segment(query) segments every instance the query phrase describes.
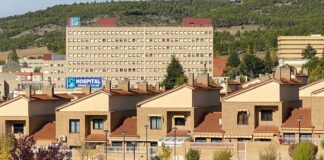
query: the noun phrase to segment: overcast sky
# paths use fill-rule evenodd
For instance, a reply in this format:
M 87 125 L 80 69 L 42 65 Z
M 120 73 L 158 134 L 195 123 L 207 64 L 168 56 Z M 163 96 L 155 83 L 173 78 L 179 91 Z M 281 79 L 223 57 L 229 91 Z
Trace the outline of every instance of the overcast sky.
M 71 4 L 75 2 L 79 3 L 80 2 L 95 2 L 93 1 L 99 2 L 103 2 L 108 0 L 0 0 L 0 17 L 5 17 L 10 16 L 23 14 L 29 11 L 34 11 L 42 9 L 47 9 L 45 8 L 50 7 L 59 4 Z

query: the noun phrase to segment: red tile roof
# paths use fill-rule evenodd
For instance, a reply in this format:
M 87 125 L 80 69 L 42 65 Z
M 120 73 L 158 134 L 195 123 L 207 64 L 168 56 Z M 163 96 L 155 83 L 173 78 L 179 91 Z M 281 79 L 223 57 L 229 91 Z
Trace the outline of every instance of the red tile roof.
M 201 132 L 218 133 L 223 133 L 224 131 L 222 129 L 222 125 L 219 124 L 219 122 L 222 118 L 222 113 L 220 112 L 214 112 L 212 113 L 208 113 L 205 117 L 203 121 L 194 129 L 194 132 Z
M 72 93 L 72 95 L 79 99 L 80 98 L 82 98 L 88 95 L 89 94 L 81 93 Z
M 126 137 L 138 137 L 137 130 L 137 118 L 135 117 L 129 117 L 127 118 L 126 118 L 120 126 L 114 131 L 109 135 L 112 137 L 120 137 L 124 136 L 121 134 L 124 132 L 128 133 L 126 135 Z
M 187 17 L 183 19 L 182 24 L 183 27 L 212 27 L 212 22 L 211 18 L 195 18 Z
M 213 75 L 217 77 L 219 77 L 223 76 L 224 70 L 226 68 L 227 60 L 224 58 L 214 58 L 213 61 Z
M 290 117 L 282 124 L 282 128 L 299 128 L 297 119 L 300 118 L 301 118 L 301 120 L 300 124 L 301 128 L 313 128 L 313 126 L 311 120 L 311 108 L 300 108 L 298 109 L 294 109 L 292 112 Z
M 278 127 L 271 125 L 259 125 L 256 129 L 255 127 L 254 133 L 278 133 L 279 131 Z
M 86 136 L 85 141 L 106 141 L 106 134 L 89 134 L 91 135 Z
M 117 23 L 115 18 L 99 18 L 97 21 L 98 26 L 101 27 L 117 27 Z
M 34 94 L 33 96 L 32 94 L 30 99 L 33 100 L 61 100 L 63 99 L 68 100 L 73 99 L 73 97 L 67 94 L 56 94 L 52 97 L 46 94 Z
M 56 126 L 55 122 L 50 122 L 46 124 L 41 128 L 41 129 L 36 132 L 33 136 L 35 139 L 36 140 L 55 140 L 56 138 L 56 134 L 55 136 L 56 130 Z
M 177 129 L 176 132 L 173 130 L 170 131 L 167 135 L 167 137 L 174 137 L 176 134 L 176 137 L 189 137 L 190 135 L 190 131 L 186 129 Z
M 302 73 L 298 73 L 294 76 L 299 77 L 309 77 L 309 74 Z
M 200 83 L 194 83 L 194 88 L 197 89 L 215 89 L 219 90 L 223 88 L 222 86 L 215 84 L 209 84 L 208 86 Z

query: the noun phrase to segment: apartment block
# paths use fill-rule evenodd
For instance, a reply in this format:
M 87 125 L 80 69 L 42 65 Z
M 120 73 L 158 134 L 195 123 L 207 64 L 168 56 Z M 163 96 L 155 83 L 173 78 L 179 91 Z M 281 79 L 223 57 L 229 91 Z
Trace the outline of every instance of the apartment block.
M 114 27 L 114 25 L 111 27 L 66 27 L 66 66 L 66 72 L 71 77 L 103 77 L 103 80 L 122 80 L 126 78 L 132 81 L 131 83 L 145 80 L 150 84 L 154 84 L 163 80 L 166 72 L 167 63 L 170 63 L 171 56 L 178 58 L 183 67 L 186 74 L 192 73 L 196 74 L 206 70 L 211 75 L 213 75 L 213 28 L 210 20 L 199 21 L 195 19 L 187 19 L 181 27 Z M 104 20 L 103 24 L 107 23 Z
M 302 51 L 308 46 L 306 45 L 311 45 L 317 52 L 316 57 L 321 57 L 321 56 L 324 52 L 324 36 L 318 35 L 313 35 L 309 36 L 279 36 L 278 39 L 278 51 L 279 65 L 289 64 L 290 65 L 296 67 L 298 71 L 301 70 L 302 65 L 306 63 L 307 61 L 306 59 L 302 59 Z
M 44 54 L 44 62 L 42 70 L 44 79 L 44 84 L 53 85 L 54 85 L 56 89 L 60 90 L 65 88 L 65 81 L 67 70 L 66 72 L 66 67 L 67 67 L 65 55 L 56 54 L 52 54 L 48 53 L 49 54 Z

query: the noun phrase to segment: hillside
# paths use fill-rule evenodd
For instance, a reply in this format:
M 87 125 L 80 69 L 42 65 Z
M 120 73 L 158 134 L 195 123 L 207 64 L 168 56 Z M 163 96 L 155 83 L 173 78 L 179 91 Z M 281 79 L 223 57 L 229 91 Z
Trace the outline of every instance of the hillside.
M 258 51 L 263 51 L 269 48 L 276 47 L 277 36 L 282 35 L 297 35 L 324 34 L 324 4 L 323 0 L 244 0 L 244 3 L 239 4 L 229 3 L 229 0 L 196 0 L 164 1 L 153 0 L 148 2 L 115 2 L 93 3 L 85 3 L 69 5 L 59 5 L 35 12 L 31 12 L 23 15 L 9 17 L 0 19 L 0 51 L 6 51 L 12 48 L 23 49 L 31 47 L 38 47 L 47 46 L 50 51 L 65 53 L 65 35 L 64 28 L 66 24 L 66 18 L 72 16 L 80 16 L 82 20 L 82 26 L 94 26 L 98 17 L 116 17 L 118 26 L 178 26 L 183 18 L 188 16 L 193 17 L 211 17 L 215 28 L 215 37 L 214 45 L 215 51 L 222 55 L 227 54 L 228 47 L 244 52 L 245 48 L 251 47 Z

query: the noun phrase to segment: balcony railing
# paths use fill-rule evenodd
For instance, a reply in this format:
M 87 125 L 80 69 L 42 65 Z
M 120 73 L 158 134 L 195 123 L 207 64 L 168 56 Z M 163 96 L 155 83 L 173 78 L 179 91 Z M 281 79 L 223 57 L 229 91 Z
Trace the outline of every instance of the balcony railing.
M 235 147 L 235 143 L 231 142 L 191 142 L 190 145 L 191 148 L 233 148 Z
M 108 153 L 123 153 L 124 151 L 124 147 L 120 146 L 107 146 L 107 148 L 106 148 Z M 149 153 L 149 155 L 153 156 L 156 155 L 157 151 L 157 147 L 148 147 Z M 146 153 L 146 147 L 135 147 L 135 153 Z M 125 147 L 125 153 L 133 153 L 134 151 L 134 147 Z
M 285 137 L 283 138 L 279 138 L 280 145 L 281 144 L 294 144 L 299 142 L 298 137 L 294 138 L 294 137 L 289 138 L 291 137 Z M 324 141 L 324 138 L 315 138 L 301 137 L 301 141 L 308 141 L 314 144 L 318 145 L 322 142 L 320 141 Z

